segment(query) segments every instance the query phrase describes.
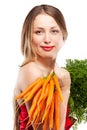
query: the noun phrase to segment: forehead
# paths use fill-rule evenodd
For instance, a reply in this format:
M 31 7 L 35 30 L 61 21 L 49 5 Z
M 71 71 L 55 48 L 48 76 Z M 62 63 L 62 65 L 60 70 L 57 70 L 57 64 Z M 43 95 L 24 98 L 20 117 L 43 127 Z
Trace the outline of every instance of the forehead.
M 52 26 L 50 27 L 54 26 L 58 26 L 58 25 L 53 17 L 47 14 L 41 14 L 37 15 L 35 19 L 33 25 L 34 23 L 34 27 L 41 26 L 45 27 L 46 26 L 50 26 L 48 27 Z

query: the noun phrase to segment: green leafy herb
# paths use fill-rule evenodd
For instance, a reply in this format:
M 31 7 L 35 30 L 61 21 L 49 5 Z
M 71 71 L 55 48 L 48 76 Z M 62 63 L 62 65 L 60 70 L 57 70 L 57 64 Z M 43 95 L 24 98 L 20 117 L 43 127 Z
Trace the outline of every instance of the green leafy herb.
M 66 66 L 65 68 L 69 71 L 71 78 L 71 92 L 69 100 L 70 109 L 70 113 L 73 117 L 77 118 L 78 122 L 77 120 L 77 125 L 83 122 L 87 122 L 87 59 L 81 60 L 76 59 L 72 60 L 71 59 L 67 59 L 66 62 Z M 74 129 L 78 128 L 76 127 L 72 128 Z

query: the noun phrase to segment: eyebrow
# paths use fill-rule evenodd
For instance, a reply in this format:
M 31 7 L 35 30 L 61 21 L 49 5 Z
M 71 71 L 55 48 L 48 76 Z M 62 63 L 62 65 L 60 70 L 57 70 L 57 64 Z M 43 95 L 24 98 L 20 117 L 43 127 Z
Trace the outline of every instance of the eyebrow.
M 60 28 L 56 26 L 52 26 L 51 29 L 58 28 Z M 42 27 L 35 27 L 38 29 L 45 29 Z

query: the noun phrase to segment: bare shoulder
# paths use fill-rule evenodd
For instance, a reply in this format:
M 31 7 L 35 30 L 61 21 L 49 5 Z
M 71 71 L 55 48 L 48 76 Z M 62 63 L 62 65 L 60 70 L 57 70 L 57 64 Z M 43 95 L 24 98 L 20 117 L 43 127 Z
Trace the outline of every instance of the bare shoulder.
M 56 74 L 58 78 L 62 89 L 65 89 L 70 88 L 71 82 L 70 74 L 65 68 L 55 67 L 55 74 Z
M 69 79 L 70 77 L 70 73 L 64 68 L 60 68 L 59 70 L 60 72 L 62 77 L 65 77 Z
M 30 84 L 39 77 L 43 76 L 42 75 L 41 71 L 36 67 L 34 63 L 33 64 L 32 62 L 24 66 L 19 69 L 17 81 L 16 86 L 17 90 L 19 90 L 19 94 L 21 90 L 22 91 Z
M 55 67 L 55 72 L 57 76 L 63 78 L 63 77 L 70 78 L 70 74 L 65 68 Z

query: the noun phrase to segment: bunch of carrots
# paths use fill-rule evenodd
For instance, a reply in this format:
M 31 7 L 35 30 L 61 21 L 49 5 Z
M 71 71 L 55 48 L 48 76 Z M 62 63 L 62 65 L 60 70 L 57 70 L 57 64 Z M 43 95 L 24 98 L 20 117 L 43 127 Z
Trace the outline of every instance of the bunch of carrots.
M 64 100 L 62 96 L 61 90 L 59 84 L 58 79 L 55 74 L 54 72 L 51 72 L 47 77 L 43 78 L 39 78 L 37 79 L 26 88 L 23 92 L 16 96 L 16 100 L 18 99 L 22 99 L 22 102 L 19 104 L 22 105 L 27 102 L 31 101 L 31 105 L 29 111 L 28 110 L 29 119 L 27 123 L 27 127 L 31 124 L 33 124 L 34 130 L 38 130 L 37 129 L 40 124 L 42 124 L 43 130 L 46 130 L 47 124 L 49 124 L 49 129 L 52 130 L 55 125 L 55 130 L 59 130 L 60 124 L 59 126 L 60 122 L 59 108 L 58 99 L 59 97 L 62 102 L 64 101 Z

